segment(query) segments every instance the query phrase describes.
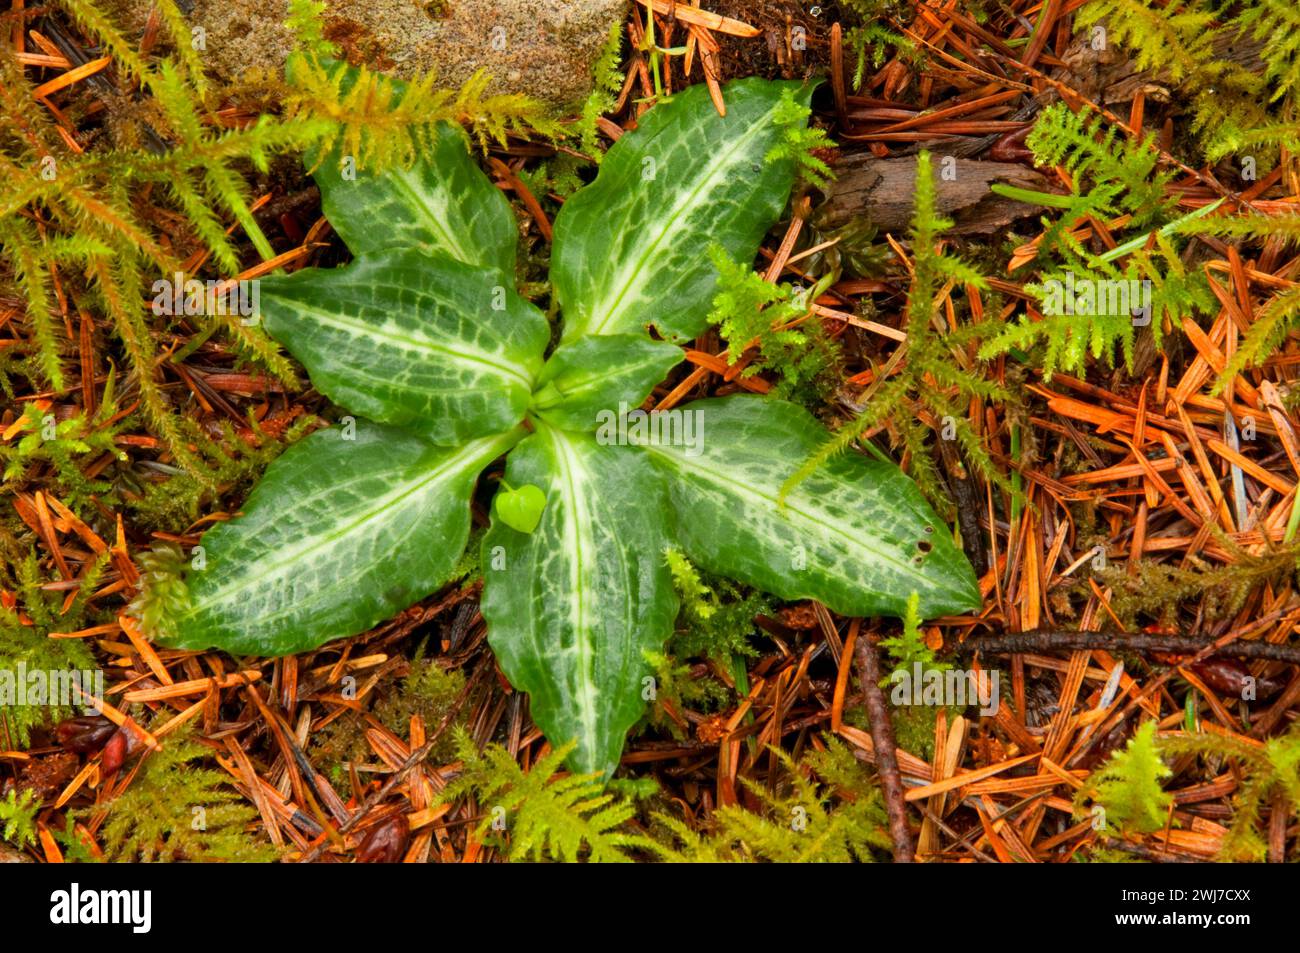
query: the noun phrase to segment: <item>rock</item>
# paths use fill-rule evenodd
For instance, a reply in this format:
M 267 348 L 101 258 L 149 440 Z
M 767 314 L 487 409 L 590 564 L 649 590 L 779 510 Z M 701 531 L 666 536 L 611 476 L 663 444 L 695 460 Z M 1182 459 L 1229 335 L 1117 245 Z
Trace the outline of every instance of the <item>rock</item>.
M 480 67 L 491 76 L 490 93 L 524 93 L 563 109 L 581 102 L 591 90 L 591 69 L 614 24 L 626 15 L 626 0 L 436 0 L 328 0 L 325 12 L 326 36 L 354 66 L 362 63 L 407 79 L 435 71 L 440 86 L 457 88 Z M 203 29 L 203 61 L 221 81 L 238 82 L 281 71 L 290 48 L 291 35 L 284 25 L 288 0 L 194 0 L 187 22 Z M 149 0 L 130 0 L 130 27 L 141 30 L 150 5 Z

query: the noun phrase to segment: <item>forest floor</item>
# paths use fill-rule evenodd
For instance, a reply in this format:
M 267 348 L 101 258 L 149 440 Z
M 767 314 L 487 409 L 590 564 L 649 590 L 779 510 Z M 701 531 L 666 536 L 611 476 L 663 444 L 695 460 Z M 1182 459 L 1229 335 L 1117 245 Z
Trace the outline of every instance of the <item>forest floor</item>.
M 673 642 L 657 695 L 626 746 L 612 792 L 635 806 L 622 827 L 690 853 L 662 818 L 716 837 L 725 857 L 803 858 L 781 835 L 811 790 L 814 822 L 843 823 L 855 856 L 946 862 L 1300 859 L 1300 816 L 1280 744 L 1300 715 L 1300 649 L 1295 537 L 1300 456 L 1290 384 L 1300 351 L 1292 337 L 1224 383 L 1221 373 L 1277 296 L 1297 286 L 1295 249 L 1279 239 L 1234 241 L 1205 233 L 1187 238 L 1180 260 L 1206 278 L 1216 304 L 1199 316 L 1138 329 L 1131 354 L 1085 354 L 1079 368 L 1047 374 L 1037 346 L 982 360 L 975 340 L 945 352 L 957 368 L 1006 392 L 990 399 L 950 388 L 988 462 L 977 467 L 918 392 L 861 436 L 913 472 L 918 461 L 904 430 L 921 424 L 937 487 L 981 581 L 982 610 L 924 624 L 924 646 L 959 671 L 996 672 L 1003 690 L 997 705 L 894 706 L 895 757 L 878 764 L 865 673 L 890 663 L 878 641 L 900 635 L 897 620 L 842 619 L 817 603 L 784 603 L 712 580 L 726 618 Z M 5 449 L 3 653 L 35 636 L 55 643 L 62 663 L 103 669 L 108 682 L 105 715 L 19 726 L 0 710 L 0 807 L 31 791 L 30 837 L 0 845 L 12 859 L 159 858 L 481 862 L 516 856 L 509 827 L 494 829 L 492 793 L 528 791 L 526 776 L 551 750 L 487 646 L 474 573 L 364 634 L 276 660 L 153 647 L 126 615 L 148 547 L 162 540 L 192 547 L 211 523 L 235 514 L 266 463 L 329 407 L 313 389 L 287 387 L 199 326 L 166 320 L 147 327 L 162 355 L 155 377 L 171 406 L 223 447 L 216 495 L 191 482 L 137 408 L 121 345 L 102 318 L 58 290 L 70 383 L 56 392 L 8 365 L 0 444 Z M 1243 181 L 1234 159 L 1208 164 L 1195 150 L 1188 103 L 1175 78 L 1139 68 L 1116 46 L 1098 52 L 1074 19 L 1080 0 L 871 5 L 908 49 L 870 41 L 856 86 L 861 4 L 811 6 L 778 0 L 705 0 L 696 7 L 654 3 L 657 53 L 645 48 L 647 5 L 629 6 L 619 72 L 627 78 L 597 126 L 607 146 L 664 91 L 733 79 L 829 77 L 814 98 L 814 120 L 838 145 L 820 154 L 837 174 L 825 189 L 805 188 L 766 242 L 757 266 L 772 280 L 796 282 L 841 269 L 811 310 L 826 356 L 798 397 L 832 427 L 845 423 L 907 365 L 910 205 L 905 193 L 872 182 L 910 182 L 920 149 L 957 173 L 940 206 L 957 223 L 943 241 L 986 275 L 986 286 L 945 285 L 935 320 L 946 331 L 977 318 L 1016 323 L 1032 297 L 1027 269 L 1052 211 L 989 192 L 990 179 L 1057 194 L 1072 188 L 1066 168 L 1036 167 L 1023 138 L 1051 102 L 1099 114 L 1125 140 L 1152 139 L 1179 215 L 1216 203 L 1276 215 L 1300 202 L 1300 163 L 1286 151 Z M 103 68 L 76 65 L 44 29 L 52 21 L 88 50 L 94 45 L 61 13 L 34 23 L 15 2 L 0 27 L 20 38 L 18 61 L 62 136 L 89 150 L 114 93 L 94 84 Z M 282 264 L 297 267 L 346 259 L 295 156 L 248 175 L 254 210 Z M 1101 826 L 1080 793 L 1146 721 L 1161 739 L 1212 738 L 1165 753 L 1159 823 Z M 562 199 L 550 140 L 518 137 L 490 149 L 483 166 L 511 199 L 540 262 Z M 659 410 L 701 396 L 780 388 L 781 366 L 743 377 L 710 331 L 651 400 Z M 498 744 L 523 773 L 478 762 L 501 785 L 443 803 L 438 794 L 488 744 Z M 0 296 L 0 354 L 23 352 L 32 336 L 21 296 Z M 67 445 L 19 447 L 46 417 L 96 421 Z M 1093 219 L 1076 225 L 1077 241 L 1096 252 L 1115 247 L 1123 223 Z M 178 219 L 143 194 L 136 208 L 162 234 Z M 193 809 L 206 804 L 216 837 L 185 831 Z M 221 114 L 233 126 L 254 116 L 233 100 Z M 1130 774 L 1134 799 L 1152 793 Z

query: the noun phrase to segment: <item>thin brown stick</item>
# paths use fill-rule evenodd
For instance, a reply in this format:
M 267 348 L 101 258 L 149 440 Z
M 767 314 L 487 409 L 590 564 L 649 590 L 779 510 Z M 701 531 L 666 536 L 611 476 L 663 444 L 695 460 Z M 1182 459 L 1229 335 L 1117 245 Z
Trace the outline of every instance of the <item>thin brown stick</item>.
M 1167 670 L 1146 684 L 1144 688 L 1129 699 L 1121 710 L 1109 716 L 1078 750 L 1071 759 L 1071 763 L 1077 763 L 1103 738 L 1126 719 L 1134 711 L 1144 698 L 1151 697 L 1179 670 L 1204 660 L 1223 648 L 1236 643 L 1244 635 L 1264 627 L 1291 613 L 1290 608 L 1273 611 L 1258 619 L 1230 631 L 1213 642 L 1203 647 L 1186 661 Z
M 1248 659 L 1262 659 L 1300 665 L 1300 647 L 1281 645 L 1259 641 L 1238 641 L 1216 647 L 1211 643 L 1191 637 L 1108 632 L 1036 630 L 1027 632 L 972 638 L 961 644 L 958 650 L 1010 654 L 1032 653 L 1059 650 L 1104 649 L 1108 651 L 1159 652 L 1178 654 L 1194 654 L 1211 647 L 1210 656 L 1229 656 Z
M 875 750 L 875 760 L 887 809 L 895 863 L 913 863 L 915 858 L 904 799 L 903 786 L 896 756 L 896 746 L 889 709 L 880 686 L 881 674 L 877 649 L 869 637 L 864 636 L 857 641 L 855 652 L 861 673 L 861 682 L 870 723 L 870 731 Z

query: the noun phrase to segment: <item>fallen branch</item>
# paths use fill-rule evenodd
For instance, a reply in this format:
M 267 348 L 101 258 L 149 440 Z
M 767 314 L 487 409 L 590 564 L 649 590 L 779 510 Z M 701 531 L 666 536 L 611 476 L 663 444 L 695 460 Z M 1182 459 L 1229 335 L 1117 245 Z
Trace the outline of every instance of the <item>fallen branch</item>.
M 870 724 L 870 731 L 875 751 L 875 763 L 879 774 L 889 819 L 890 834 L 894 845 L 894 860 L 898 863 L 914 863 L 914 850 L 908 823 L 902 782 L 896 755 L 896 745 L 889 709 L 880 686 L 881 674 L 877 651 L 870 638 L 865 635 L 857 641 L 856 654 L 861 673 L 861 682 Z
M 1061 650 L 1104 649 L 1108 651 L 1155 652 L 1192 655 L 1211 648 L 1212 644 L 1192 637 L 1108 632 L 1036 630 L 1027 632 L 972 638 L 959 645 L 960 651 L 981 651 L 1000 654 L 1016 654 Z M 1300 647 L 1257 641 L 1236 641 L 1211 649 L 1209 656 L 1221 655 L 1249 659 L 1261 659 L 1300 665 Z
M 1138 692 L 1132 695 L 1119 711 L 1109 716 L 1075 753 L 1068 767 L 1081 761 L 1098 742 L 1127 719 L 1144 699 L 1152 696 L 1183 667 L 1193 665 L 1236 643 L 1245 635 L 1263 628 L 1293 613 L 1293 609 L 1278 609 L 1242 626 L 1235 628 L 1198 651 L 1185 662 L 1169 668 L 1151 680 Z

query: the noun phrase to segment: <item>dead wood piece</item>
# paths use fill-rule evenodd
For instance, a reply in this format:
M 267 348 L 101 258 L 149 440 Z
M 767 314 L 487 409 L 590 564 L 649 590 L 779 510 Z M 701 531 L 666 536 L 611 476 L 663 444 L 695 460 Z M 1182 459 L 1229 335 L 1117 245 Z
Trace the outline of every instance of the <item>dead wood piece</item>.
M 828 230 L 865 217 L 882 232 L 905 232 L 913 216 L 917 158 L 909 157 L 879 159 L 867 153 L 855 153 L 842 157 L 835 165 L 836 178 L 830 187 L 830 195 L 818 211 L 818 226 Z M 989 190 L 994 181 L 1032 190 L 1047 191 L 1047 181 L 1043 175 L 1020 164 L 938 157 L 931 162 L 935 174 L 938 212 L 954 220 L 953 234 L 990 234 L 1020 218 L 1036 214 L 1039 207 L 998 196 Z
M 900 863 L 913 863 L 915 858 L 906 812 L 903 787 L 896 754 L 896 746 L 890 713 L 880 683 L 882 678 L 877 650 L 868 636 L 857 640 L 856 653 L 876 757 L 876 764 L 887 809 L 891 838 L 894 845 L 894 861 Z
M 1127 103 L 1140 93 L 1148 100 L 1162 103 L 1169 102 L 1182 83 L 1157 70 L 1138 70 L 1133 58 L 1113 43 L 1096 50 L 1090 33 L 1079 35 L 1062 57 L 1067 68 L 1054 72 L 1057 78 L 1073 86 L 1093 101 L 1106 104 Z M 1222 31 L 1212 39 L 1215 60 L 1222 63 L 1231 62 L 1251 72 L 1262 74 L 1264 69 L 1261 53 L 1265 44 L 1261 41 L 1241 37 L 1229 31 Z M 1057 99 L 1056 91 L 1046 91 L 1042 97 L 1045 103 Z
M 1105 632 L 1035 630 L 1034 631 L 968 639 L 959 647 L 963 651 L 983 651 L 1001 654 L 1033 653 L 1056 650 L 1104 649 L 1108 651 L 1155 652 L 1182 654 L 1200 653 L 1211 647 L 1211 643 L 1191 637 Z M 1207 656 L 1221 655 L 1252 659 L 1262 659 L 1300 665 L 1300 648 L 1259 641 L 1244 641 L 1238 640 L 1211 650 Z

